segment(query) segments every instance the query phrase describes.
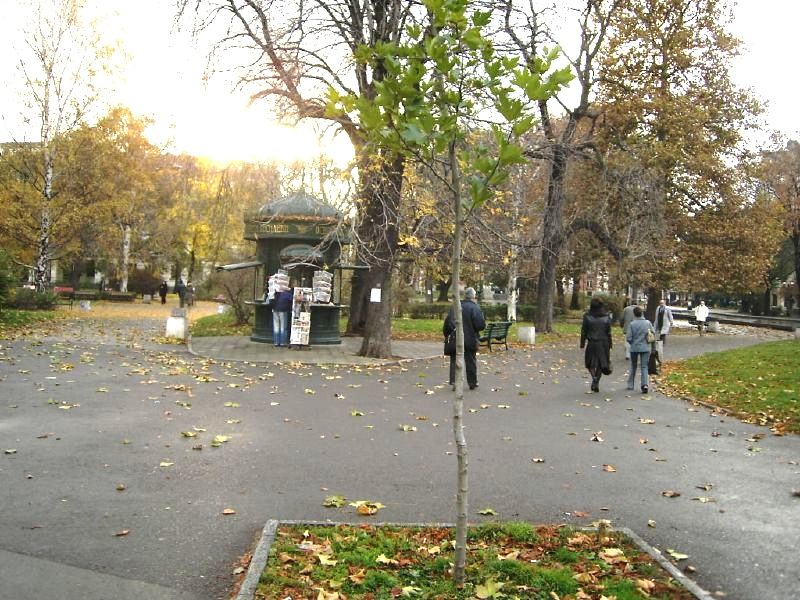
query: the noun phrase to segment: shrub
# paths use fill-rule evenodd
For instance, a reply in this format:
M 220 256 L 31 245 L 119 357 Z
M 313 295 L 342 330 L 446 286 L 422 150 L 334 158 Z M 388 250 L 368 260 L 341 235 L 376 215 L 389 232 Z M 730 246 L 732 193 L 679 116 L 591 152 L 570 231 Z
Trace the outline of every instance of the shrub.
M 57 302 L 57 295 L 51 292 L 38 292 L 34 290 L 26 288 L 16 288 L 13 294 L 6 300 L 6 306 L 12 308 L 28 310 L 49 310 L 54 308 Z
M 16 282 L 11 262 L 6 252 L 0 249 L 0 308 L 6 303 L 12 289 Z
M 131 273 L 128 280 L 128 291 L 138 294 L 145 294 L 156 295 L 159 286 L 162 280 L 156 274 L 143 270 L 134 269 Z

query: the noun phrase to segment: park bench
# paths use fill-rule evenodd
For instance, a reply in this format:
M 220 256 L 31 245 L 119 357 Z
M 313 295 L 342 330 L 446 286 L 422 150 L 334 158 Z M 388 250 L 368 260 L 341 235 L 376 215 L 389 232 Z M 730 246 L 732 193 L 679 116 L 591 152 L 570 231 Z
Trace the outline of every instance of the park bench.
M 99 292 L 95 290 L 78 290 L 73 293 L 73 298 L 78 301 L 91 300 L 99 300 Z
M 507 338 L 508 334 L 513 322 L 509 321 L 500 321 L 498 322 L 490 322 L 479 338 L 479 345 L 486 344 L 490 352 L 492 351 L 492 343 L 502 343 L 508 351 Z
M 54 286 L 53 291 L 56 296 L 57 300 L 57 304 L 62 305 L 68 305 L 71 309 L 75 298 L 74 295 L 74 288 L 67 286 Z
M 104 295 L 104 299 L 113 302 L 134 302 L 137 295 L 136 293 L 128 292 L 106 292 Z

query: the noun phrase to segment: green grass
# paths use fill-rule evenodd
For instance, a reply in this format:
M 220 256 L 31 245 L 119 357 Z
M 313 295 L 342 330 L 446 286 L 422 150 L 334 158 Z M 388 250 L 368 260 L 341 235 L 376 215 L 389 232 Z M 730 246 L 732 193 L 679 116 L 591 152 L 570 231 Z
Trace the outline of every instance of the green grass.
M 392 339 L 412 339 L 432 341 L 442 341 L 442 321 L 437 319 L 420 319 L 396 318 L 392 321 Z M 237 336 L 250 335 L 252 331 L 252 323 L 237 327 L 233 325 L 234 318 L 231 312 L 222 314 L 212 315 L 198 319 L 191 326 L 192 337 L 224 336 L 229 335 Z M 552 333 L 544 334 L 536 333 L 536 343 L 577 343 L 580 333 L 580 323 L 568 322 L 556 322 Z M 511 328 L 509 336 L 509 343 L 517 343 L 519 327 L 532 325 L 529 323 L 517 323 Z M 340 322 L 340 331 L 345 331 L 347 319 L 343 317 Z
M 11 335 L 15 332 L 28 330 L 40 323 L 49 323 L 61 317 L 55 311 L 43 310 L 32 311 L 28 310 L 4 309 L 0 313 L 0 338 L 5 338 Z
M 773 426 L 780 431 L 800 433 L 800 359 L 800 341 L 788 340 L 761 344 L 723 352 L 707 354 L 666 366 L 660 389 L 674 396 L 686 397 L 718 406 L 736 414 L 743 420 Z
M 574 597 L 581 591 L 587 597 L 613 590 L 618 598 L 628 600 L 689 600 L 694 597 L 679 586 L 645 553 L 620 534 L 612 532 L 601 540 L 596 533 L 586 534 L 565 526 L 535 526 L 525 523 L 493 523 L 470 527 L 465 585 L 456 587 L 452 580 L 451 569 L 454 556 L 453 530 L 445 527 L 357 526 L 281 526 L 272 545 L 267 565 L 261 575 L 256 595 L 260 599 L 290 598 L 305 599 L 391 600 L 397 598 L 418 598 L 432 600 L 473 600 L 477 598 L 525 598 L 535 600 Z M 650 566 L 647 577 L 635 566 Z M 650 596 L 639 592 L 643 583 L 649 588 Z
M 231 311 L 223 313 L 211 315 L 198 319 L 191 324 L 191 333 L 193 337 L 239 336 L 249 336 L 252 332 L 252 324 L 235 325 L 235 317 Z

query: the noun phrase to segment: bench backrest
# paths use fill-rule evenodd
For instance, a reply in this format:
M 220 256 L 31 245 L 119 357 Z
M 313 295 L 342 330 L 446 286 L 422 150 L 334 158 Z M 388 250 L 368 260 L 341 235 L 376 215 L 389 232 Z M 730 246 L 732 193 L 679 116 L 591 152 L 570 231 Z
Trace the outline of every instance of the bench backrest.
M 489 323 L 487 329 L 486 334 L 491 336 L 502 335 L 507 334 L 508 330 L 509 330 L 513 323 L 509 321 L 503 321 L 499 322 L 493 322 Z

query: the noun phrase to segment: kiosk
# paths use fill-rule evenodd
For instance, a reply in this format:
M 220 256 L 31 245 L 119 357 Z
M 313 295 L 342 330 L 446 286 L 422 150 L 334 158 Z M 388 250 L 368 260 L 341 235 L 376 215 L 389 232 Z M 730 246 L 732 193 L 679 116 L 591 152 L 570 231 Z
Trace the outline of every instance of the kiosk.
M 263 264 L 261 290 L 265 290 L 268 277 L 281 269 L 288 271 L 292 287 L 311 288 L 315 271 L 329 271 L 339 260 L 342 245 L 347 241 L 338 236 L 339 213 L 332 207 L 319 201 L 303 190 L 266 203 L 255 213 L 245 218 L 245 239 L 256 241 L 258 263 Z M 341 343 L 339 328 L 340 306 L 332 302 L 319 303 L 310 304 L 310 328 L 308 341 L 309 345 L 329 345 Z M 250 339 L 256 342 L 273 343 L 272 326 L 272 312 L 263 295 L 253 299 L 255 323 Z

